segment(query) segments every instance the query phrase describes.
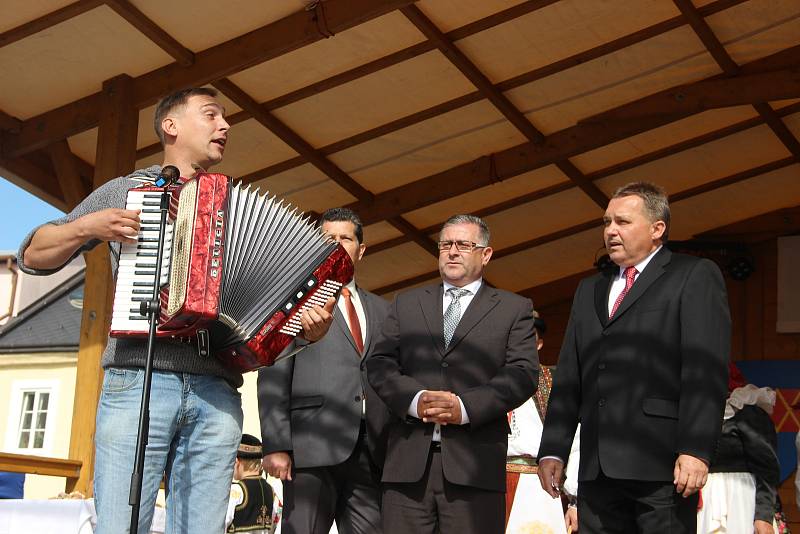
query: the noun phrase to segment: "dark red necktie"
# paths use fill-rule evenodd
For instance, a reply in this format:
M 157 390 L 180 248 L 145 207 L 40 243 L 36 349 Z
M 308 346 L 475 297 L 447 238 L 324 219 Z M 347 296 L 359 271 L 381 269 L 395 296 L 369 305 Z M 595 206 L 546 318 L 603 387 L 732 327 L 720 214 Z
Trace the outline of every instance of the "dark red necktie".
M 626 281 L 625 287 L 619 295 L 616 300 L 609 315 L 609 319 L 613 318 L 613 317 L 621 303 L 629 291 L 633 284 L 635 280 L 636 275 L 638 272 L 635 267 L 629 266 L 624 270 L 624 274 Z
M 346 308 L 349 321 L 350 332 L 355 342 L 357 348 L 360 354 L 363 354 L 364 348 L 361 328 L 358 316 L 354 305 L 351 299 L 351 291 L 346 287 L 341 289 L 341 293 L 344 298 Z

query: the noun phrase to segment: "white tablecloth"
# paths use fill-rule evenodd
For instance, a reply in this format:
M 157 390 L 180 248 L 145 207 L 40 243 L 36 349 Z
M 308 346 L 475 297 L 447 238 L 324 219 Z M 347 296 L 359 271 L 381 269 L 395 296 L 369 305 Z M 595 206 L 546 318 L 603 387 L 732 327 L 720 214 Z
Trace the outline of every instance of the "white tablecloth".
M 96 514 L 93 500 L 69 499 L 39 500 L 25 499 L 23 500 L 0 500 L 0 534 L 92 534 L 96 523 Z M 151 534 L 163 534 L 165 523 L 165 509 L 157 507 L 154 512 Z
M 93 501 L 76 499 L 40 500 L 28 499 L 24 500 L 0 500 L 0 534 L 92 534 L 95 515 Z

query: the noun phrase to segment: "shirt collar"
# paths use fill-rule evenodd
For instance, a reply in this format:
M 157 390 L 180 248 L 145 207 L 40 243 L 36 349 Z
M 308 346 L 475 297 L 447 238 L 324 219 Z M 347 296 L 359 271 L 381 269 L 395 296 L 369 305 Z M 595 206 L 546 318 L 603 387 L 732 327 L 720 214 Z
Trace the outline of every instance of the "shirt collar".
M 466 289 L 470 291 L 470 295 L 476 295 L 482 283 L 482 278 L 480 278 L 462 287 L 462 289 Z M 452 288 L 457 288 L 457 287 L 443 280 L 444 292 L 447 295 L 447 291 Z
M 643 271 L 654 256 L 664 245 L 659 245 L 656 249 L 640 262 L 634 266 L 636 270 L 640 275 Z M 619 266 L 619 277 L 624 278 L 625 267 Z

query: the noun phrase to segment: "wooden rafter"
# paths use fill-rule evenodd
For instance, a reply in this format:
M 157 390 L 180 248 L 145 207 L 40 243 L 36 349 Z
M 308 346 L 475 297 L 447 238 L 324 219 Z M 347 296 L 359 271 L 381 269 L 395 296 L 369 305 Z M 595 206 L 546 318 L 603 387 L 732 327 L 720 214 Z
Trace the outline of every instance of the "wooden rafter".
M 0 129 L 7 130 L 14 132 L 18 132 L 23 122 L 12 116 L 0 111 Z
M 539 144 L 544 143 L 545 137 L 505 95 L 497 89 L 476 65 L 415 5 L 409 5 L 400 10 L 448 59 L 478 90 L 483 97 L 489 100 L 500 113 L 521 133 L 532 143 Z M 566 159 L 555 163 L 559 169 L 596 203 L 603 208 L 607 205 L 608 199 L 605 194 L 589 181 L 573 163 Z
M 714 33 L 703 16 L 697 9 L 690 0 L 673 0 L 696 34 L 711 55 L 726 75 L 735 76 L 739 74 L 740 68 L 727 51 L 724 46 Z M 758 102 L 752 102 L 753 106 L 773 132 L 792 155 L 800 160 L 800 143 L 796 137 L 786 126 L 767 101 L 780 99 L 778 98 L 765 98 Z M 786 80 L 776 81 L 777 87 L 785 87 L 790 83 Z M 800 84 L 800 68 L 794 71 L 796 75 L 796 81 Z
M 268 111 L 245 92 L 228 79 L 223 79 L 212 83 L 215 87 L 264 126 L 295 151 L 306 161 L 310 163 L 361 202 L 371 202 L 374 195 L 317 150 L 308 142 Z M 390 224 L 402 232 L 432 254 L 438 256 L 436 244 L 425 235 L 421 233 L 410 223 L 398 215 L 389 219 Z
M 358 66 L 272 99 L 261 104 L 267 111 L 272 111 L 376 72 L 380 70 L 413 58 L 434 49 L 434 45 L 430 41 L 426 40 L 409 47 Z M 459 40 L 519 17 L 554 3 L 560 0 L 529 0 L 447 32 L 447 37 L 452 40 Z M 139 149 L 136 159 L 141 159 L 162 151 L 160 143 L 155 143 Z M 245 112 L 240 112 L 226 118 L 232 126 L 251 117 Z M 274 169 L 268 166 L 267 170 L 256 171 L 247 176 L 253 176 L 252 182 L 259 178 L 254 177 L 261 173 L 266 173 L 263 177 L 269 176 Z M 305 160 L 298 157 L 288 161 L 297 166 L 304 164 Z M 456 99 L 450 102 L 456 105 L 453 109 L 467 104 L 467 102 Z M 324 150 L 325 155 L 340 151 L 347 147 Z M 476 91 L 471 102 L 478 101 L 483 97 Z M 447 111 L 438 110 L 436 115 Z M 414 118 L 415 122 L 425 118 Z M 339 146 L 334 142 L 333 147 Z
M 751 62 L 742 68 L 742 78 L 715 79 L 713 86 L 706 80 L 671 88 L 616 108 L 610 112 L 622 115 L 641 115 L 640 118 L 616 120 L 589 120 L 549 135 L 545 144 L 525 143 L 463 164 L 376 195 L 374 201 L 368 204 L 356 202 L 349 207 L 360 213 L 366 225 L 386 218 L 424 207 L 435 203 L 547 165 L 690 116 L 698 111 L 696 102 L 687 101 L 686 109 L 677 108 L 670 113 L 659 114 L 654 112 L 666 96 L 678 92 L 691 92 L 698 83 L 711 89 L 705 93 L 703 109 L 710 109 L 718 99 L 729 103 L 730 95 L 740 91 L 753 95 L 759 80 L 748 74 L 763 73 L 771 80 L 770 72 L 762 73 L 764 63 L 782 70 L 800 62 L 800 46 Z M 772 87 L 765 85 L 761 88 L 767 93 L 772 92 Z
M 534 69 L 498 83 L 495 87 L 502 93 L 576 66 L 612 53 L 680 27 L 686 23 L 682 16 L 677 16 L 667 20 L 539 68 Z M 484 98 L 480 90 L 467 94 L 373 128 L 327 145 L 318 149 L 326 155 L 341 151 L 423 121 L 479 101 Z M 381 58 L 372 62 L 320 82 L 316 90 L 329 89 L 347 81 L 352 81 L 355 75 L 362 76 L 376 71 L 379 64 L 383 67 L 387 58 Z M 247 181 L 257 181 L 304 164 L 303 158 L 294 158 L 248 173 L 245 177 Z M 708 16 L 748 0 L 718 0 L 701 8 L 701 13 Z M 263 104 L 270 109 L 278 102 L 293 103 L 300 93 L 307 97 L 317 92 L 303 88 Z M 455 41 L 461 38 L 462 33 L 466 34 L 469 25 L 446 33 L 448 39 Z M 433 45 L 426 41 L 413 46 L 418 47 L 425 45 L 425 51 L 432 49 Z M 409 47 L 404 53 L 411 54 L 413 47 Z M 160 150 L 159 145 L 153 145 L 151 149 Z M 481 25 L 483 29 L 488 22 Z
M 0 47 L 3 47 L 44 30 L 62 22 L 70 19 L 104 4 L 104 0 L 80 0 L 56 10 L 38 18 L 6 31 L 0 34 Z
M 667 157 L 746 130 L 765 123 L 763 117 L 757 116 L 730 125 L 635 157 L 592 172 L 586 175 L 588 179 L 595 181 Z M 520 195 L 493 205 L 487 206 L 473 213 L 478 216 L 484 217 L 497 213 L 574 188 L 576 184 L 569 182 L 562 182 L 524 195 Z M 370 246 L 365 254 L 372 254 L 408 242 L 407 236 L 399 236 Z M 775 111 L 781 117 L 800 112 L 800 101 Z M 436 231 L 443 223 L 437 223 L 419 230 L 427 235 Z
M 186 67 L 190 66 L 194 61 L 194 53 L 190 50 L 182 45 L 175 39 L 127 0 L 105 0 L 105 3 L 118 14 L 168 54 L 174 58 L 179 65 Z
M 315 11 L 302 10 L 257 29 L 195 54 L 195 62 L 188 67 L 175 63 L 153 70 L 134 79 L 134 106 L 138 109 L 151 105 L 161 97 L 179 88 L 207 84 L 249 67 L 269 60 L 327 37 L 318 29 Z M 14 157 L 43 147 L 53 142 L 95 127 L 99 121 L 98 109 L 102 96 L 99 92 L 24 121 L 18 135 L 5 134 L 4 151 L 5 157 Z M 330 32 L 338 33 L 411 3 L 414 0 L 327 0 L 325 4 L 326 26 Z
M 674 203 L 691 198 L 696 196 L 777 170 L 798 163 L 794 157 L 788 157 L 768 163 L 672 194 L 669 198 L 670 202 Z M 577 233 L 595 228 L 599 229 L 602 225 L 602 219 L 592 219 L 533 239 L 494 251 L 493 258 L 500 258 L 541 246 Z M 375 293 L 381 295 L 397 291 L 438 277 L 438 271 L 429 271 L 404 280 L 399 281 L 377 288 L 370 289 Z
M 72 210 L 76 206 L 87 196 L 89 192 L 84 185 L 74 156 L 71 152 L 66 139 L 52 144 L 48 147 L 48 151 L 51 157 L 57 180 L 61 189 L 68 210 Z

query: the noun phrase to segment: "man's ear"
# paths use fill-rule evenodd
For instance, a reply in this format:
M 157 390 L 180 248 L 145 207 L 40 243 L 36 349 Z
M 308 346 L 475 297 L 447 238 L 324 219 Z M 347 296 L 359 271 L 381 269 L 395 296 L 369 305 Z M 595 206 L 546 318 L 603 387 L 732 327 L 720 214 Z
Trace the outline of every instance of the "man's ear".
M 660 240 L 663 236 L 666 229 L 666 225 L 664 221 L 659 220 L 653 223 L 652 230 L 652 240 Z
M 172 117 L 167 116 L 163 120 L 162 118 L 161 127 L 166 136 L 170 136 L 173 137 L 177 136 L 177 132 L 178 128 L 177 125 L 177 121 Z

